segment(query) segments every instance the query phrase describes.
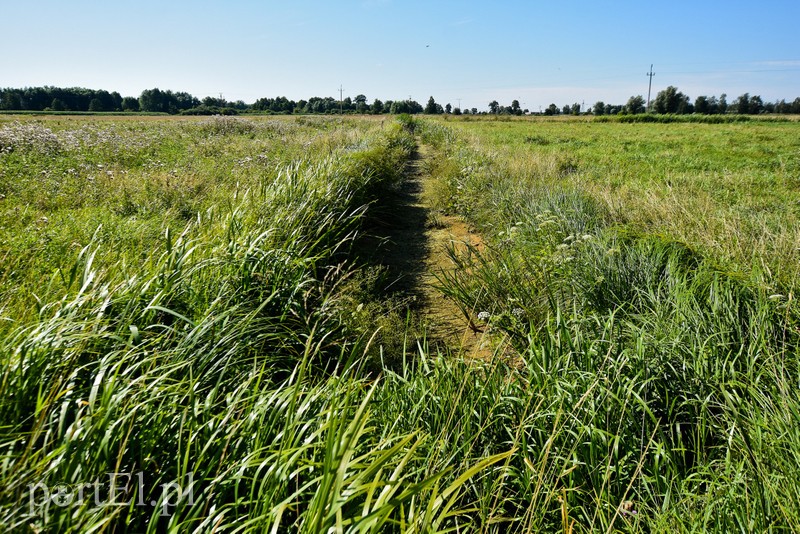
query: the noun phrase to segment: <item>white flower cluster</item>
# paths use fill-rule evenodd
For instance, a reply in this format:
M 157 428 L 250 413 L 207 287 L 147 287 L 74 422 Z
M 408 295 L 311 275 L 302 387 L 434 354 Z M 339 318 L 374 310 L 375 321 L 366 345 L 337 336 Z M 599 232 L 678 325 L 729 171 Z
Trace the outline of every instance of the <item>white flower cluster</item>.
M 215 115 L 200 122 L 199 127 L 207 133 L 213 135 L 246 134 L 255 130 L 255 126 L 252 121 L 245 119 L 241 119 L 231 116 Z
M 50 129 L 36 123 L 23 123 L 16 121 L 10 125 L 3 126 L 0 130 L 0 153 L 10 153 L 15 151 L 30 152 L 41 154 L 53 154 L 58 152 L 61 148 L 61 144 L 57 135 L 53 133 Z

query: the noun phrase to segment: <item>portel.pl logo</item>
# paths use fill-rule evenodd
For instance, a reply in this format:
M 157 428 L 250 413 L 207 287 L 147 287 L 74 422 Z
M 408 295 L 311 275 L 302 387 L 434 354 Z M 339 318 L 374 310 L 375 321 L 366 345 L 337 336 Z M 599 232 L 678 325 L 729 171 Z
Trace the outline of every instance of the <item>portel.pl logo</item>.
M 114 473 L 107 473 L 104 477 L 88 483 L 70 484 L 61 483 L 51 486 L 42 482 L 27 485 L 29 496 L 29 510 L 31 515 L 37 515 L 52 506 L 64 508 L 83 505 L 90 501 L 96 506 L 125 506 L 158 507 L 161 511 L 159 515 L 166 517 L 177 504 L 182 503 L 189 505 L 194 505 L 194 486 L 193 473 L 189 472 L 180 483 L 172 482 L 161 484 L 152 493 L 146 490 L 144 472 L 130 473 Z

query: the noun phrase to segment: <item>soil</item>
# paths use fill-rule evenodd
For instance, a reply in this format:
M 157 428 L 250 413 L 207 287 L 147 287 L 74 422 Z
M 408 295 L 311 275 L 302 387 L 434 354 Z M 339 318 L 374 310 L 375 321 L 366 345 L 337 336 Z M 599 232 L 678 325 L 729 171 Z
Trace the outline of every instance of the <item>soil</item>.
M 427 332 L 429 340 L 442 343 L 465 358 L 488 360 L 492 357 L 495 343 L 482 327 L 476 325 L 477 310 L 471 310 L 469 319 L 453 301 L 445 297 L 436 287 L 439 274 L 455 268 L 447 252 L 447 246 L 455 246 L 456 250 L 468 244 L 480 251 L 485 247 L 480 236 L 459 217 L 446 215 L 434 209 L 429 201 L 432 178 L 424 172 L 425 149 L 423 145 L 413 156 L 408 166 L 405 179 L 386 204 L 390 206 L 384 218 L 386 243 L 381 255 L 381 262 L 389 268 L 392 289 L 410 296 Z

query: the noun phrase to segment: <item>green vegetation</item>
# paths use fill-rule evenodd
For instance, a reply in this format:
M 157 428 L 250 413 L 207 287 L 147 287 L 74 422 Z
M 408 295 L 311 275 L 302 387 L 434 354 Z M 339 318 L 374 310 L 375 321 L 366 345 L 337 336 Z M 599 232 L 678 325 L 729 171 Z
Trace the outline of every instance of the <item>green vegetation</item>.
M 800 319 L 794 299 L 798 280 L 798 122 L 761 121 L 717 124 L 452 119 L 421 121 L 404 114 L 398 120 L 190 118 L 186 119 L 0 118 L 0 503 L 0 523 L 11 531 L 278 532 L 788 531 L 800 530 L 800 398 L 798 394 Z M 450 250 L 457 269 L 439 274 L 439 287 L 497 342 L 491 361 L 467 361 L 424 331 L 365 249 L 374 245 L 369 229 L 378 226 L 418 144 L 424 144 L 436 210 L 462 217 L 481 231 L 487 247 Z

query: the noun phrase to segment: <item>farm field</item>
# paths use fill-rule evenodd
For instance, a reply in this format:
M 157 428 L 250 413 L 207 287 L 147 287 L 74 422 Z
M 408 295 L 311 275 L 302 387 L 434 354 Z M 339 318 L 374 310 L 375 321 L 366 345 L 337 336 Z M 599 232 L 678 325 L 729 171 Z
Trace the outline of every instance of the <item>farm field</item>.
M 800 122 L 755 120 L 728 124 L 630 124 L 584 120 L 497 120 L 366 117 L 140 119 L 0 116 L 0 526 L 19 532 L 317 532 L 340 531 L 389 532 L 659 532 L 800 531 L 800 315 L 795 301 L 800 272 Z M 429 309 L 447 304 L 489 349 L 474 358 L 429 318 Z M 467 244 L 430 240 L 430 228 L 449 231 L 456 222 L 477 236 Z

